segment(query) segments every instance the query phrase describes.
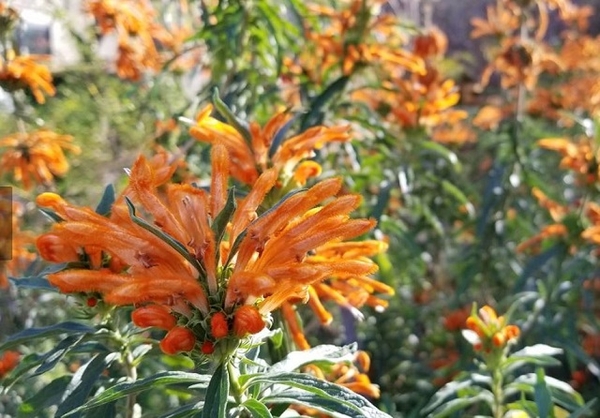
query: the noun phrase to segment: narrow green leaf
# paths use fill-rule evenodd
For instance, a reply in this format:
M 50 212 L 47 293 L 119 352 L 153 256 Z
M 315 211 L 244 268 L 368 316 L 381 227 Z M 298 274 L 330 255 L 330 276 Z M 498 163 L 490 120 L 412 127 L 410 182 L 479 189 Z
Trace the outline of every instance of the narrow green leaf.
M 142 392 L 154 388 L 175 384 L 181 384 L 185 383 L 196 384 L 199 389 L 208 384 L 210 376 L 193 373 L 174 371 L 162 372 L 134 382 L 121 382 L 107 389 L 81 406 L 66 414 L 65 417 L 82 411 L 86 411 L 96 407 L 116 400 L 124 397 L 130 394 Z
M 305 365 L 317 363 L 327 363 L 331 364 L 340 362 L 351 361 L 357 349 L 357 344 L 352 344 L 341 347 L 334 345 L 327 345 L 323 344 L 304 351 L 297 351 L 289 353 L 285 358 L 271 367 L 269 371 L 271 373 L 291 372 L 297 370 Z
M 595 398 L 588 402 L 580 408 L 570 414 L 568 418 L 574 418 L 591 417 L 595 410 L 594 406 L 595 407 L 597 402 L 597 398 Z
M 544 369 L 538 368 L 536 372 L 537 379 L 534 388 L 534 399 L 538 410 L 538 414 L 539 418 L 549 418 L 553 417 L 552 410 L 553 406 L 550 392 L 547 386 L 546 386 Z
M 273 387 L 267 398 L 261 399 L 265 404 L 284 402 L 309 406 L 340 417 L 344 416 L 359 417 L 389 417 L 370 403 L 366 398 L 342 386 L 319 379 L 313 376 L 301 373 L 265 373 L 265 374 L 253 377 L 247 385 L 261 384 L 267 387 Z
M 231 110 L 220 98 L 218 89 L 214 88 L 212 97 L 212 101 L 217 111 L 225 118 L 227 122 L 237 130 L 242 136 L 248 145 L 250 150 L 252 150 L 252 137 L 250 132 L 245 122 L 236 117 Z
M 181 418 L 196 417 L 200 417 L 204 406 L 204 401 L 199 402 L 191 403 L 183 405 L 173 410 L 172 410 L 165 414 L 160 416 L 160 418 Z
M 471 406 L 480 402 L 489 402 L 488 396 L 482 392 L 481 394 L 474 396 L 470 397 L 453 399 L 442 405 L 430 414 L 429 413 L 428 417 L 433 418 L 443 418 L 447 417 L 452 416 L 457 412 L 465 409 Z M 463 416 L 461 413 L 457 416 Z
M 226 364 L 220 364 L 215 371 L 208 386 L 205 398 L 205 402 L 201 417 L 202 418 L 227 418 L 227 404 L 229 393 L 229 376 Z
M 440 156 L 449 162 L 457 172 L 462 172 L 462 167 L 457 156 L 454 152 L 450 150 L 443 145 L 437 142 L 426 140 L 424 141 L 419 141 L 418 146 L 424 151 L 430 152 Z
M 97 330 L 86 325 L 75 322 L 69 321 L 42 328 L 32 328 L 26 329 L 11 336 L 0 346 L 0 352 L 22 344 L 29 343 L 31 339 L 44 338 L 66 333 L 72 335 L 78 334 L 93 333 Z
M 25 277 L 21 278 L 15 277 L 9 277 L 9 279 L 16 287 L 34 289 L 42 290 L 47 291 L 58 292 L 58 289 L 50 284 L 47 278 L 42 276 L 36 276 L 34 277 Z
M 255 399 L 248 399 L 241 405 L 245 408 L 251 413 L 253 418 L 271 418 L 273 417 L 268 407 L 263 403 Z
M 297 114 L 288 121 L 278 130 L 273 139 L 270 145 L 268 154 L 270 159 L 273 157 L 279 148 L 282 143 L 283 143 L 287 133 L 293 124 L 297 120 L 298 116 Z
M 310 103 L 308 113 L 305 114 L 301 121 L 301 125 L 300 132 L 304 132 L 311 127 L 322 123 L 323 115 L 322 108 L 336 95 L 344 90 L 349 80 L 349 76 L 344 75 L 340 77 L 331 84 L 319 95 Z
M 100 201 L 95 210 L 95 212 L 99 214 L 104 216 L 108 216 L 115 201 L 115 190 L 113 185 L 109 184 L 105 189 L 102 197 Z
M 67 413 L 82 405 L 85 401 L 98 381 L 101 374 L 115 358 L 115 356 L 108 356 L 104 353 L 95 355 L 92 359 L 83 365 L 74 373 L 70 382 L 63 396 L 62 401 L 57 410 L 56 414 L 57 418 Z M 82 413 L 78 413 L 71 415 L 74 417 L 80 417 Z
M 69 376 L 62 376 L 47 384 L 44 388 L 22 403 L 19 407 L 17 417 L 34 417 L 39 416 L 39 412 L 47 409 L 52 406 L 57 404 L 61 399 L 71 379 Z
M 84 335 L 69 335 L 64 339 L 60 342 L 51 350 L 44 354 L 42 363 L 35 371 L 32 376 L 36 376 L 44 373 L 54 368 L 55 366 L 65 355 L 68 352 L 83 339 Z
M 211 227 L 215 235 L 215 239 L 217 243 L 221 242 L 225 233 L 227 225 L 231 219 L 235 211 L 237 206 L 235 196 L 235 187 L 230 188 L 225 206 L 223 208 L 216 217 Z

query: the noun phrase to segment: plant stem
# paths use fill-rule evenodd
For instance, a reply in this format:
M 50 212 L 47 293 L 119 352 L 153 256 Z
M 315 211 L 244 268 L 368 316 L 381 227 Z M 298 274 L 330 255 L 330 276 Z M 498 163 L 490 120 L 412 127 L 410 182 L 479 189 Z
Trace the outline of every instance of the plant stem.
M 227 365 L 228 371 L 231 390 L 234 397 L 238 404 L 245 402 L 245 397 L 241 387 L 239 383 L 239 371 L 237 367 L 233 364 L 234 360 L 230 360 Z
M 124 353 L 124 363 L 128 379 L 133 382 L 137 380 L 137 369 L 134 362 L 133 356 L 131 352 L 127 346 Z M 135 418 L 136 393 L 132 393 L 127 396 L 126 403 L 126 418 Z
M 503 399 L 503 377 L 502 373 L 498 367 L 494 367 L 492 374 L 492 381 L 493 403 L 493 409 L 492 413 L 494 418 L 502 418 L 504 414 Z

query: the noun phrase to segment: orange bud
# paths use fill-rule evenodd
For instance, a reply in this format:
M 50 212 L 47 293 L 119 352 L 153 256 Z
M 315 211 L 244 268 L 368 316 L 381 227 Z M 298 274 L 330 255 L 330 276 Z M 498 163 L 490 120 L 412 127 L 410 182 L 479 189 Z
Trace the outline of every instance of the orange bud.
M 243 305 L 234 313 L 233 328 L 233 334 L 239 338 L 243 337 L 247 334 L 255 334 L 262 330 L 265 326 L 263 318 L 255 307 L 248 305 Z
M 214 338 L 218 339 L 226 337 L 229 333 L 229 328 L 227 318 L 223 312 L 216 312 L 211 319 L 211 332 Z
M 146 305 L 138 308 L 132 312 L 132 320 L 134 324 L 141 328 L 152 327 L 158 328 L 166 330 L 170 330 L 174 328 L 176 324 L 176 318 L 172 315 L 167 307 L 160 305 Z
M 504 334 L 500 332 L 498 332 L 494 334 L 492 338 L 492 343 L 497 347 L 502 347 L 505 345 L 506 341 Z
M 210 341 L 204 341 L 201 347 L 201 352 L 204 354 L 208 355 L 213 353 L 214 351 L 214 344 Z
M 479 329 L 479 324 L 477 319 L 471 316 L 469 316 L 466 321 L 466 327 L 471 330 L 477 332 L 479 335 L 480 330 Z
M 88 299 L 87 297 L 86 303 L 88 307 L 92 308 L 96 306 L 98 301 L 95 297 L 89 297 Z
M 506 336 L 507 341 L 510 340 L 517 338 L 520 334 L 520 329 L 515 325 L 507 325 L 504 330 L 505 338 Z
M 160 343 L 161 350 L 166 354 L 173 355 L 181 352 L 190 351 L 194 348 L 196 341 L 195 335 L 193 333 L 190 329 L 178 326 L 171 329 L 166 335 Z

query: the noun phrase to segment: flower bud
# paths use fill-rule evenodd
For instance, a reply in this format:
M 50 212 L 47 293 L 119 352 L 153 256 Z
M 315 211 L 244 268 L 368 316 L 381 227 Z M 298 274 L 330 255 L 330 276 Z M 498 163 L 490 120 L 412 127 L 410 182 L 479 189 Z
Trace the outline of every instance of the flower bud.
M 218 339 L 226 337 L 229 333 L 229 327 L 227 319 L 223 312 L 216 312 L 211 318 L 211 333 L 214 338 Z
M 166 335 L 160 343 L 161 350 L 166 354 L 173 355 L 182 352 L 190 351 L 194 348 L 196 341 L 195 335 L 193 333 L 190 329 L 179 326 L 171 329 Z
M 204 341 L 201 347 L 201 352 L 204 354 L 208 355 L 213 353 L 215 349 L 214 347 L 214 343 L 210 341 Z
M 265 324 L 263 318 L 255 307 L 248 305 L 242 306 L 235 312 L 233 322 L 233 332 L 236 337 L 241 338 L 248 334 L 256 334 L 264 328 Z

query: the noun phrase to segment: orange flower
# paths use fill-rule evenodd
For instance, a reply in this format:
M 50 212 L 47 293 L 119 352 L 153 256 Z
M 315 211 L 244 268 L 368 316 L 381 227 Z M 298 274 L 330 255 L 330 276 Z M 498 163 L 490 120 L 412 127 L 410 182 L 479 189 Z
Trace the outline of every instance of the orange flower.
M 125 195 L 119 198 L 107 218 L 89 209 L 70 205 L 58 196 L 46 193 L 37 198 L 38 205 L 52 209 L 64 220 L 38 239 L 41 256 L 51 261 L 64 261 L 77 256 L 80 266 L 49 275 L 48 280 L 64 292 L 98 292 L 107 304 L 122 305 L 146 304 L 164 306 L 179 323 L 166 337 L 164 352 L 188 351 L 179 347 L 172 348 L 170 333 L 181 327 L 190 330 L 198 342 L 212 341 L 216 353 L 225 356 L 234 346 L 213 340 L 232 336 L 238 339 L 264 328 L 264 317 L 286 303 L 306 299 L 311 286 L 330 279 L 332 288 L 337 283 L 347 282 L 339 292 L 349 303 L 383 305 L 380 301 L 368 297 L 372 293 L 391 289 L 368 278 L 378 268 L 366 255 L 382 246 L 368 245 L 364 248 L 348 240 L 368 232 L 374 225 L 374 220 L 352 219 L 348 215 L 361 203 L 358 195 L 336 196 L 342 186 L 339 179 L 326 180 L 290 196 L 259 216 L 258 209 L 277 183 L 277 170 L 270 168 L 261 173 L 247 195 L 233 206 L 233 194 L 227 192 L 229 165 L 227 148 L 217 144 L 212 150 L 212 176 L 210 193 L 190 185 L 166 183 L 159 194 L 158 184 L 162 184 L 161 167 L 154 166 L 141 156 L 133 165 Z M 348 290 L 367 288 L 367 298 L 354 300 Z M 233 318 L 231 336 L 228 318 Z
M 20 228 L 19 221 L 23 214 L 23 209 L 21 205 L 11 201 L 9 197 L 4 195 L 0 188 L 0 249 L 1 253 L 0 266 L 0 289 L 8 287 L 8 276 L 17 277 L 29 267 L 36 257 L 34 252 L 35 238 L 33 234 Z
M 1 167 L 0 172 L 5 172 L 12 169 L 15 180 L 22 183 L 25 189 L 30 189 L 32 185 L 32 179 L 41 184 L 46 185 L 50 184 L 55 176 L 63 176 L 70 168 L 63 150 L 79 153 L 80 148 L 72 144 L 73 137 L 66 135 L 61 135 L 48 130 L 40 130 L 28 133 L 15 133 L 0 139 L 0 148 L 6 148 L 0 158 Z
M 20 357 L 20 353 L 14 351 L 8 350 L 3 353 L 0 357 L 0 379 L 5 376 L 19 364 Z
M 198 115 L 196 125 L 190 129 L 190 134 L 198 140 L 212 144 L 223 144 L 227 150 L 231 163 L 231 173 L 234 178 L 246 184 L 253 184 L 262 172 L 271 166 L 281 173 L 285 181 L 289 180 L 294 174 L 296 168 L 301 161 L 313 156 L 314 152 L 330 142 L 345 142 L 350 140 L 347 127 L 333 127 L 329 128 L 321 126 L 311 128 L 300 134 L 284 140 L 270 156 L 274 140 L 282 131 L 292 116 L 286 113 L 280 113 L 271 118 L 262 129 L 257 123 L 252 123 L 249 128 L 250 138 L 244 138 L 241 133 L 232 126 L 211 117 L 212 105 L 208 105 Z M 305 182 L 308 175 L 319 174 L 319 170 L 312 166 L 310 172 L 306 172 L 307 166 L 299 166 L 302 172 L 298 174 L 298 179 Z
M 169 330 L 175 327 L 176 323 L 176 318 L 171 314 L 169 309 L 161 305 L 149 305 L 137 308 L 132 313 L 132 322 L 137 326 L 143 328 L 150 327 L 154 327 L 166 330 Z
M 473 313 L 467 319 L 466 324 L 467 330 L 463 330 L 463 335 L 473 346 L 477 351 L 482 350 L 486 353 L 497 352 L 496 350 L 504 350 L 508 345 L 516 340 L 520 334 L 520 329 L 514 325 L 507 325 L 504 316 L 498 316 L 494 309 L 487 305 L 479 309 L 478 313 L 475 312 L 475 308 L 473 308 Z
M 600 153 L 597 147 L 590 138 L 584 137 L 577 141 L 571 141 L 565 138 L 547 138 L 537 141 L 540 147 L 558 152 L 563 157 L 560 163 L 560 168 L 573 170 L 578 176 L 578 180 L 583 184 L 593 184 L 599 181 L 600 173 Z
M 0 86 L 10 91 L 28 88 L 33 94 L 37 102 L 41 104 L 45 103 L 45 98 L 44 94 L 51 96 L 55 95 L 55 89 L 52 83 L 52 76 L 48 68 L 44 65 L 38 62 L 47 58 L 39 55 L 32 55 L 14 56 L 14 53 L 9 55 L 9 60 L 0 59 Z
M 116 69 L 119 77 L 137 82 L 147 70 L 158 71 L 163 63 L 156 47 L 157 41 L 175 40 L 167 35 L 168 31 L 155 21 L 156 14 L 150 2 L 129 0 L 87 0 L 88 11 L 94 16 L 99 27 L 99 32 L 103 35 L 116 33 L 118 37 L 118 52 L 116 62 Z

